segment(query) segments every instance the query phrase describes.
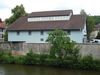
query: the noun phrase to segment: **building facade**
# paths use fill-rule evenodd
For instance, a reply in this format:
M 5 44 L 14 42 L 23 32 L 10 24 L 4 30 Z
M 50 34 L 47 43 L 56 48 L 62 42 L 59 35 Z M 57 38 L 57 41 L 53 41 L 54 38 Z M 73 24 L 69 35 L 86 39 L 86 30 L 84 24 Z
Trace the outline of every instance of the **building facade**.
M 0 21 L 0 42 L 4 42 L 4 36 L 5 30 L 5 26 L 4 22 L 2 22 L 1 18 Z
M 29 14 L 26 16 L 24 16 L 20 18 L 9 26 L 7 30 L 8 30 L 8 41 L 11 42 L 19 42 L 34 43 L 46 43 L 46 39 L 48 38 L 48 34 L 49 32 L 54 30 L 55 29 L 61 29 L 68 33 L 68 35 L 70 38 L 78 43 L 83 43 L 86 36 L 86 22 L 84 17 L 80 15 L 73 15 L 73 11 L 71 10 L 60 10 L 56 11 L 50 11 L 38 12 L 34 12 L 30 14 Z

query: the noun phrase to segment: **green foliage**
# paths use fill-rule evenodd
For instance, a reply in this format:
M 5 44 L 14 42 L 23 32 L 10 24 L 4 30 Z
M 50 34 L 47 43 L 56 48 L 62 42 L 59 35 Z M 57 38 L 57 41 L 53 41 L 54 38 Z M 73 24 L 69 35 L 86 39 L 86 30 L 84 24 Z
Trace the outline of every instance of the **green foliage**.
M 82 57 L 79 62 L 80 65 L 79 66 L 80 68 L 85 70 L 88 69 L 97 70 L 95 69 L 100 69 L 100 65 L 100 61 L 96 60 L 93 59 L 92 55 L 89 55 Z M 99 64 L 97 64 L 98 62 Z
M 4 35 L 4 41 L 8 41 L 8 35 L 7 30 Z
M 71 56 L 78 55 L 78 51 L 79 53 L 77 46 L 75 46 L 75 42 L 70 39 L 67 34 L 67 33 L 62 30 L 57 29 L 49 33 L 49 35 L 47 41 L 48 42 L 52 44 L 50 54 L 51 56 L 59 58 L 61 60 L 66 57 L 69 56 Z
M 80 63 L 81 61 L 81 66 L 85 68 L 82 69 L 89 69 L 91 66 L 91 62 L 92 64 L 93 60 L 92 56 L 88 55 L 89 56 L 85 56 L 81 59 Z
M 8 25 L 12 23 L 18 19 L 19 17 L 27 15 L 26 14 L 25 10 L 22 4 L 19 6 L 18 5 L 10 11 L 12 11 L 12 16 L 5 20 L 6 24 Z
M 87 16 L 86 25 L 87 23 L 87 37 L 89 41 L 90 39 L 90 34 L 93 30 L 94 32 L 95 25 L 95 21 L 91 16 Z
M 17 64 L 25 64 L 26 61 L 24 60 L 26 59 L 25 56 L 14 56 L 14 63 Z
M 94 20 L 95 21 L 95 25 L 98 25 L 96 24 L 100 23 L 100 16 L 91 16 Z
M 19 6 L 17 5 L 16 7 L 11 10 L 12 14 L 12 16 L 5 20 L 7 26 L 11 24 L 16 21 L 16 20 L 22 16 L 23 16 L 27 15 L 24 8 L 22 4 Z M 7 41 L 8 41 L 8 35 L 7 30 L 4 35 L 4 40 Z
M 3 63 L 9 63 L 7 64 L 12 63 L 14 62 L 14 59 L 12 55 L 10 54 L 12 53 L 4 52 L 0 52 L 0 62 Z
M 0 63 L 9 64 L 21 64 L 36 65 L 42 65 L 51 66 L 62 67 L 74 69 L 81 69 L 88 70 L 86 69 L 91 70 L 100 70 L 100 60 L 96 60 L 95 58 L 95 61 L 91 55 L 85 56 L 81 58 L 76 60 L 76 57 L 72 56 L 67 56 L 67 57 L 63 59 L 63 61 L 58 58 L 53 58 L 49 55 L 45 54 L 34 54 L 30 49 L 29 53 L 26 54 L 28 55 L 22 56 L 12 56 L 11 53 L 5 52 L 0 52 Z
M 93 62 L 94 68 L 94 69 L 99 70 L 100 70 L 100 60 L 95 59 Z
M 39 62 L 40 60 L 39 64 L 46 64 L 46 59 L 47 59 L 49 55 L 45 54 L 40 54 L 39 57 Z
M 67 34 L 61 30 L 56 30 L 50 33 L 49 34 L 49 38 L 48 36 L 47 42 L 50 42 L 52 45 L 51 50 L 50 54 L 51 52 L 51 55 L 55 56 L 56 54 L 60 59 L 62 56 L 61 48 L 62 50 L 63 48 L 66 43 L 65 41 L 69 41 L 65 38 L 71 39 L 65 35 Z
M 32 51 L 31 49 L 28 54 L 27 52 L 27 55 L 25 57 L 25 64 L 35 64 L 36 59 L 33 52 Z
M 0 61 L 1 63 L 3 59 L 2 58 L 5 53 L 2 51 L 0 51 Z

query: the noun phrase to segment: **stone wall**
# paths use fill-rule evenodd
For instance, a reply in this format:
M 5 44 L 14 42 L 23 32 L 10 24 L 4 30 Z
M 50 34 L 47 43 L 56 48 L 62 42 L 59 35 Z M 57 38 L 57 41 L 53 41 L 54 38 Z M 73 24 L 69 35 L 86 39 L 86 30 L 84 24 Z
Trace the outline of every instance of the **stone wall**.
M 40 43 L 29 43 L 25 46 L 23 47 L 27 50 L 31 50 L 35 53 L 41 54 L 42 53 L 49 53 L 50 49 L 50 44 Z
M 92 54 L 94 58 L 99 59 L 100 59 L 100 44 L 92 44 L 88 43 L 90 44 L 79 44 L 80 48 L 80 52 L 82 56 L 88 55 Z
M 0 50 L 18 50 L 16 51 L 21 50 L 23 50 L 23 46 L 24 48 L 23 44 L 25 43 L 12 43 L 8 42 L 10 43 L 6 42 L 2 42 L 4 43 L 0 43 Z
M 24 55 L 28 52 L 30 51 L 28 50 L 31 50 L 35 53 L 41 54 L 42 53 L 48 53 L 50 50 L 50 44 L 45 43 L 47 44 L 43 43 L 0 43 L 0 50 L 8 50 L 12 51 L 12 54 L 17 55 Z M 83 56 L 87 55 L 92 54 L 94 58 L 100 59 L 100 44 L 92 44 L 88 43 L 90 44 L 76 44 L 79 45 L 80 49 L 80 54 Z
M 26 53 L 25 48 L 24 50 L 25 46 L 24 48 L 24 43 L 14 43 L 6 42 L 2 42 L 4 43 L 0 43 L 0 51 L 8 51 L 12 52 L 13 55 L 25 55 Z

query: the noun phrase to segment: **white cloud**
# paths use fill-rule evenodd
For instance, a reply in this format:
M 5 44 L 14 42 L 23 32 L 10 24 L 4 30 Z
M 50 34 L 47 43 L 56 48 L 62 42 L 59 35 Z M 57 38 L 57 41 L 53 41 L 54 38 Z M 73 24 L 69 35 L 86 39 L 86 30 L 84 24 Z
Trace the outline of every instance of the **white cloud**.
M 41 11 L 56 10 L 61 9 L 61 10 L 65 9 L 63 10 L 71 9 L 75 12 L 73 13 L 77 13 L 78 14 L 79 13 L 81 9 L 85 9 L 85 10 L 89 15 L 89 13 L 93 15 L 99 15 L 100 13 L 100 3 L 99 5 L 100 1 L 98 0 L 0 0 L 0 5 L 3 4 L 1 5 L 5 6 L 5 8 L 1 8 L 0 6 L 0 16 L 3 20 L 11 15 L 11 9 L 12 9 L 17 5 L 23 4 L 25 8 L 26 12 L 30 13 L 36 11 Z

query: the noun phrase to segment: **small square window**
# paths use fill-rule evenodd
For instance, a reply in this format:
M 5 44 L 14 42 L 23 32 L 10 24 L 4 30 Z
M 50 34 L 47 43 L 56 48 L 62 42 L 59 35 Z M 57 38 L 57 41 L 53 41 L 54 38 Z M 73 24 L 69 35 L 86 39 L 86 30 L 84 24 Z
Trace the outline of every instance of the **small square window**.
M 44 41 L 44 39 L 42 38 L 39 40 Z
M 17 31 L 17 35 L 20 35 L 20 33 L 21 32 Z
M 44 33 L 43 31 L 40 32 L 42 36 Z
M 28 33 L 30 36 L 32 32 L 30 31 Z

